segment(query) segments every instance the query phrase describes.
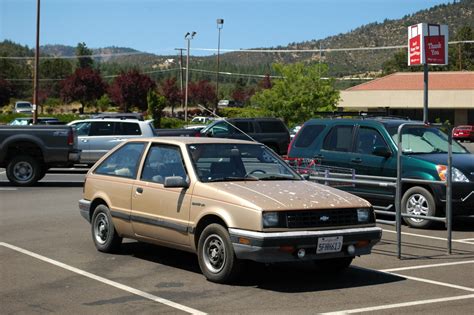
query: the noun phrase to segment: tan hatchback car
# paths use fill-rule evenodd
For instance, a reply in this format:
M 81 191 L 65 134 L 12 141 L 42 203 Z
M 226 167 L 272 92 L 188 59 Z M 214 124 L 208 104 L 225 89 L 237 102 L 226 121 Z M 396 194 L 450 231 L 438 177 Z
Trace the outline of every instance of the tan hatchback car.
M 216 282 L 227 282 L 237 274 L 244 259 L 267 263 L 311 260 L 333 269 L 347 268 L 355 256 L 370 254 L 373 245 L 381 239 L 381 229 L 375 226 L 375 218 L 371 205 L 365 200 L 345 192 L 305 180 L 291 169 L 279 156 L 262 144 L 240 140 L 184 137 L 174 138 L 157 138 L 130 140 L 115 148 L 97 162 L 86 176 L 83 199 L 79 201 L 80 212 L 91 224 L 92 238 L 99 251 L 112 252 L 118 249 L 124 237 L 197 253 L 200 268 L 207 279 Z

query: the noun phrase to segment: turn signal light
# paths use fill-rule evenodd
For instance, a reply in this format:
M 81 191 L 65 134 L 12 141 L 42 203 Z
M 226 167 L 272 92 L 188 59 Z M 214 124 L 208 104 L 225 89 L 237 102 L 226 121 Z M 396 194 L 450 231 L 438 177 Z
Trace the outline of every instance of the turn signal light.
M 279 250 L 283 252 L 293 253 L 295 251 L 295 247 L 290 245 L 282 245 L 284 246 L 280 246 Z
M 241 237 L 239 239 L 239 243 L 245 245 L 250 245 L 250 243 L 251 243 L 249 239 Z
M 357 241 L 356 246 L 356 247 L 360 248 L 358 247 L 364 247 L 369 246 L 369 241 L 367 240 L 359 240 L 361 241 Z

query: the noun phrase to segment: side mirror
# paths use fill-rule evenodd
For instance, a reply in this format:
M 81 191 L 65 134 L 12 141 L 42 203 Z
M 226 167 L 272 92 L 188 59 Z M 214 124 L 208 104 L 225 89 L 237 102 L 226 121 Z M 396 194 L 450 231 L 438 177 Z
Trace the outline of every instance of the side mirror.
M 392 154 L 390 150 L 387 147 L 383 146 L 378 146 L 376 147 L 375 147 L 372 153 L 373 155 L 380 156 L 386 158 L 390 157 Z
M 167 188 L 177 188 L 179 187 L 184 188 L 188 188 L 189 186 L 188 182 L 182 177 L 180 176 L 168 176 L 170 177 L 166 177 L 164 181 L 164 187 Z

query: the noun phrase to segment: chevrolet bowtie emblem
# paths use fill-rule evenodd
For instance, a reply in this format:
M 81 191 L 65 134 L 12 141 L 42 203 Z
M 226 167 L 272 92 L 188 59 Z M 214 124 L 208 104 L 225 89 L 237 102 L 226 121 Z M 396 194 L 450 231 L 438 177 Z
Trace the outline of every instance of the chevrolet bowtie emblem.
M 326 222 L 327 221 L 330 219 L 329 216 L 321 216 L 320 219 L 320 221 Z

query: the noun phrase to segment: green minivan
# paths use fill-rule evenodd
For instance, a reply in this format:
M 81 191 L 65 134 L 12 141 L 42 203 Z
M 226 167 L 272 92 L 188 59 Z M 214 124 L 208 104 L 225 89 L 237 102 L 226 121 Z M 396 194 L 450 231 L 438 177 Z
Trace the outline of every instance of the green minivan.
M 389 177 L 397 177 L 397 151 L 398 127 L 405 123 L 418 123 L 410 120 L 379 117 L 381 118 L 347 119 L 313 119 L 306 122 L 290 144 L 288 158 L 303 158 L 316 160 L 319 165 L 354 170 L 356 175 L 365 175 Z M 431 126 L 417 126 L 404 128 L 402 139 L 402 177 L 435 181 L 446 180 L 448 142 L 448 136 L 438 128 Z M 474 154 L 471 154 L 463 147 L 453 140 L 453 162 L 452 177 L 453 215 L 474 215 Z M 445 213 L 446 186 L 433 183 L 423 184 L 403 183 L 402 192 L 402 212 L 416 215 L 441 216 Z M 341 188 L 368 200 L 375 205 L 383 206 L 394 205 L 395 190 L 385 187 L 357 185 L 342 186 Z M 405 222 L 412 227 L 428 228 L 434 221 L 410 218 L 405 218 Z

